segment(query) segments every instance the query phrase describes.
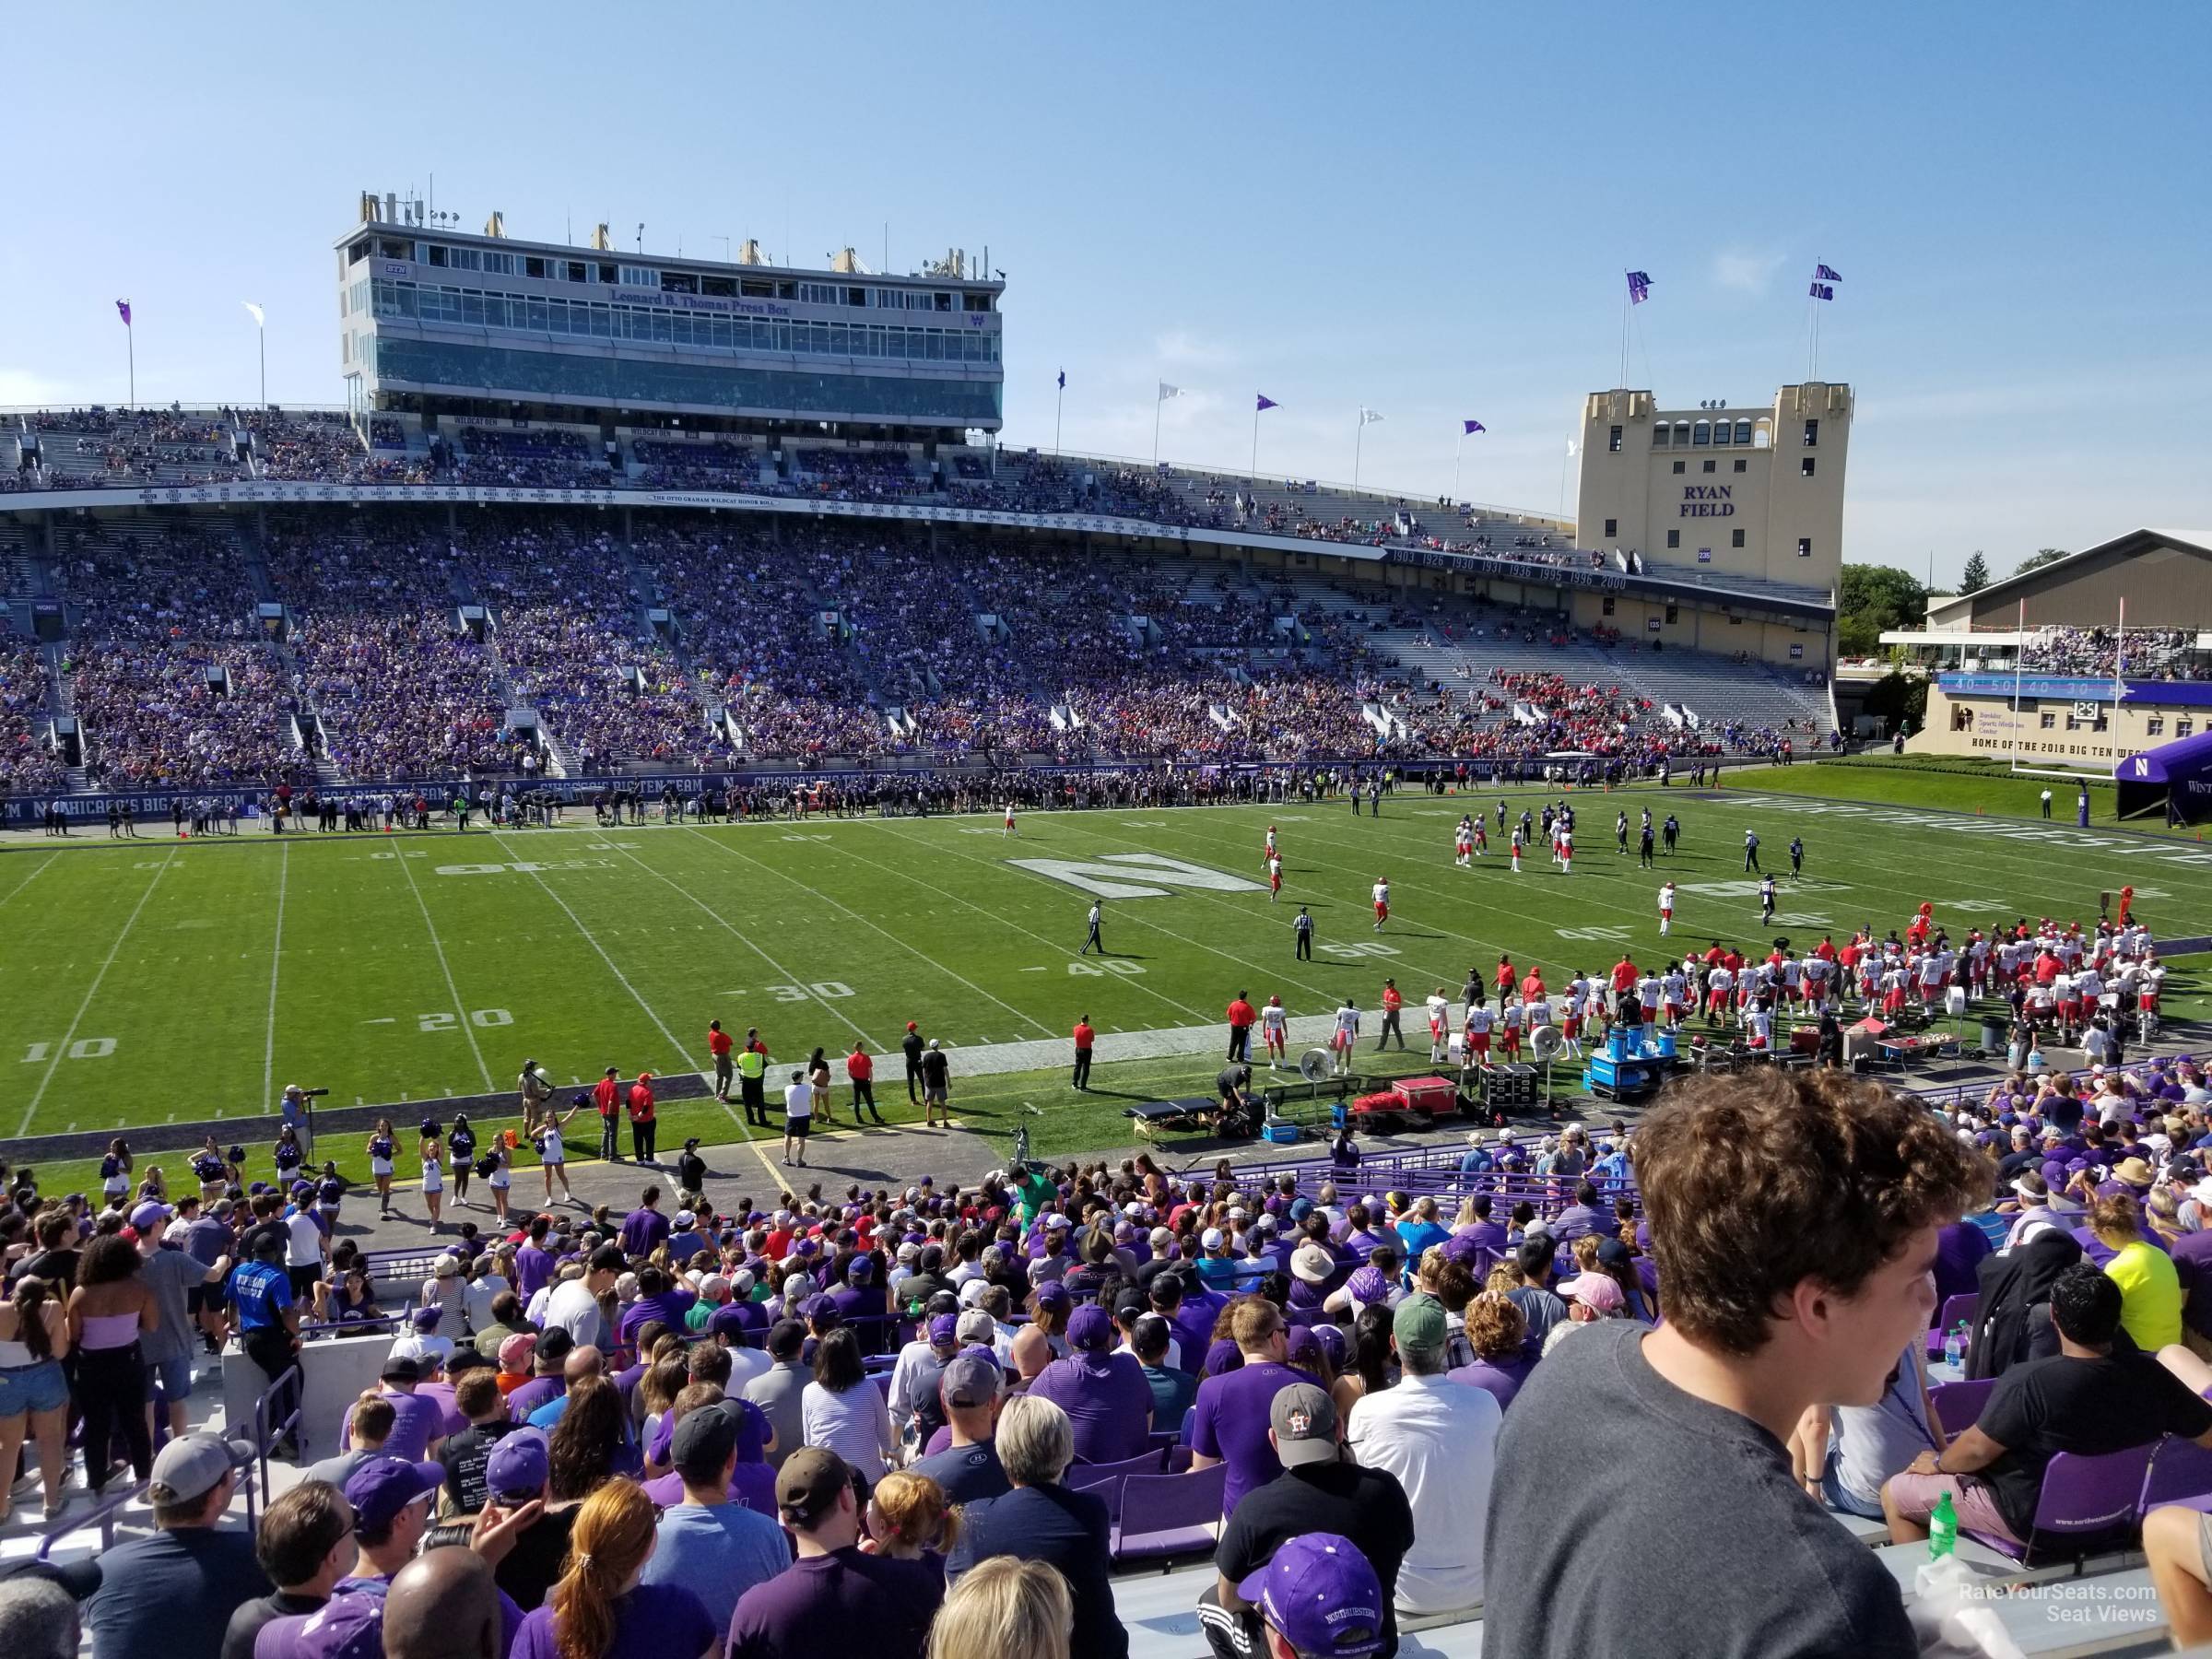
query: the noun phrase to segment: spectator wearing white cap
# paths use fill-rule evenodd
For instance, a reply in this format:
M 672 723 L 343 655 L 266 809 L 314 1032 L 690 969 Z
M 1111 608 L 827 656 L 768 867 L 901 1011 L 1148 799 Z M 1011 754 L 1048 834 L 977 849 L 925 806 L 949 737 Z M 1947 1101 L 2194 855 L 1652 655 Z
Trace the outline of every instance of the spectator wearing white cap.
M 101 1585 L 86 1605 L 86 1622 L 91 1633 L 93 1659 L 218 1659 L 229 1618 L 240 1604 L 267 1593 L 270 1584 L 255 1559 L 252 1535 L 218 1525 L 236 1489 L 236 1467 L 253 1453 L 203 1431 L 170 1440 L 154 1460 L 149 1492 L 155 1533 L 117 1545 L 101 1555 Z

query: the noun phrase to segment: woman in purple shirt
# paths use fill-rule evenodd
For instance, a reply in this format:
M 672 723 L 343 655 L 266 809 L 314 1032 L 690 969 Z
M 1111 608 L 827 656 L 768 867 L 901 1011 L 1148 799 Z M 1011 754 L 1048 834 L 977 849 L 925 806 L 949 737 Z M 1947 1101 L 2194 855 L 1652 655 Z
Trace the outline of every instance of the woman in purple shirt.
M 568 1571 L 552 1589 L 545 1604 L 524 1618 L 509 1659 L 703 1659 L 718 1651 L 721 1640 L 698 1596 L 681 1585 L 640 1583 L 640 1577 L 655 1547 L 658 1510 L 637 1484 L 614 1477 L 583 1500 L 572 1525 Z
M 1451 1382 L 1481 1388 L 1493 1394 L 1501 1409 L 1509 1406 L 1537 1360 L 1525 1350 L 1526 1321 L 1520 1308 L 1500 1291 L 1483 1291 L 1469 1302 L 1465 1312 L 1465 1333 L 1477 1357 L 1474 1362 L 1446 1373 Z

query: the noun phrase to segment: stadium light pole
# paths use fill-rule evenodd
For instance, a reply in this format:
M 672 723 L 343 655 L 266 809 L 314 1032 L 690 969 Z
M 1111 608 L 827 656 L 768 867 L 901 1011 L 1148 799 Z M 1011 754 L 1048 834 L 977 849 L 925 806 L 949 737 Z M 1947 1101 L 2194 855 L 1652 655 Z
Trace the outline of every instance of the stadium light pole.
M 261 406 L 266 408 L 265 359 L 265 318 L 264 309 L 258 302 L 247 300 L 241 302 L 256 323 L 259 360 L 259 386 Z

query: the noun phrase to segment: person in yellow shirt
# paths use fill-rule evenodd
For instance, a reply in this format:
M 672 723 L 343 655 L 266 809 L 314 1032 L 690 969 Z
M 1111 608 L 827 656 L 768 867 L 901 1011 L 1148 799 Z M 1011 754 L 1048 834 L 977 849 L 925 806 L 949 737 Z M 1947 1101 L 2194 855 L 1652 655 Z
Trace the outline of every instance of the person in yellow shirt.
M 2141 1352 L 2154 1355 L 2165 1347 L 2182 1342 L 2183 1293 L 2176 1268 L 2170 1255 L 2143 1238 L 2138 1203 L 2130 1194 L 2120 1194 L 2098 1199 L 2088 1208 L 2088 1223 L 2095 1237 L 2114 1253 L 2103 1271 L 2120 1286 L 2123 1295 L 2122 1324 Z

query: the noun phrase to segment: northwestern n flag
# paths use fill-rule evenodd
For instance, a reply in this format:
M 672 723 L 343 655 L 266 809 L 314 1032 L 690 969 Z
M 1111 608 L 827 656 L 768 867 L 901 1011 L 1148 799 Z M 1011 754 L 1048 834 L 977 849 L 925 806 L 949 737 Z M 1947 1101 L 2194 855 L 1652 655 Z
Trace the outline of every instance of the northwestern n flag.
M 1641 304 L 1649 299 L 1652 280 L 1647 273 L 1640 271 L 1629 271 L 1626 275 L 1631 303 Z
M 1261 393 L 1257 397 L 1255 413 L 1279 406 L 1277 401 Z
M 1833 286 L 1816 280 L 1810 285 L 1809 297 L 1818 300 L 1832 301 L 1834 295 Z
M 115 303 L 120 318 L 127 328 L 132 325 L 132 312 L 130 303 L 127 300 L 118 299 Z
M 1058 388 L 1064 391 L 1065 383 L 1065 371 L 1061 370 L 1058 373 L 1057 380 Z
M 1463 420 L 1463 436 L 1485 432 L 1487 429 L 1479 420 L 1470 418 Z
M 1840 273 L 1824 264 L 1818 264 L 1817 267 L 1814 280 L 1830 283 L 1842 281 Z

